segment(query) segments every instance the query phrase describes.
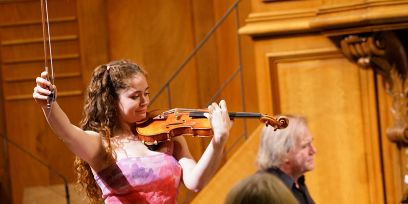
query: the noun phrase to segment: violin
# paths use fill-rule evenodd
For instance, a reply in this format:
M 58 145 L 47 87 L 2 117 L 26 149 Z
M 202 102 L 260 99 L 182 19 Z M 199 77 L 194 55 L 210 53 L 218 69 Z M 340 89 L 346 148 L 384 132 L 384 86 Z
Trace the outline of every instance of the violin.
M 145 121 L 137 125 L 136 130 L 138 138 L 144 144 L 149 146 L 158 144 L 165 141 L 171 141 L 173 137 L 182 136 L 182 135 L 200 137 L 210 137 L 214 135 L 209 120 L 203 115 L 209 111 L 202 109 L 188 109 L 176 108 L 161 113 L 153 117 L 149 118 Z M 275 129 L 282 129 L 287 127 L 289 122 L 288 118 L 284 116 L 281 116 L 276 119 L 270 116 L 259 113 L 241 112 L 229 112 L 230 119 L 239 118 L 257 118 L 267 126 L 271 125 Z

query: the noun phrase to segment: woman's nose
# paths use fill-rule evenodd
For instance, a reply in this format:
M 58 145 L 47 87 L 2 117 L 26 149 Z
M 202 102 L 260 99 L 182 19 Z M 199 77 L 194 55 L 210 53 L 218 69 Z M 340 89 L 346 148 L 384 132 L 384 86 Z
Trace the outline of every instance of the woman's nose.
M 140 105 L 143 106 L 147 106 L 150 102 L 149 96 L 148 95 L 144 95 L 141 97 L 141 101 Z

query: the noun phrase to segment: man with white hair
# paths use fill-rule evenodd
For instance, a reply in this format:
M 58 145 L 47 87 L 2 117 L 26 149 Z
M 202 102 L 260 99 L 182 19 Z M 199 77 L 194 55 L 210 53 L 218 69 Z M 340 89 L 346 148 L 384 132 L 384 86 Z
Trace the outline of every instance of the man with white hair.
M 261 137 L 257 159 L 257 163 L 260 170 L 268 172 L 280 178 L 298 200 L 300 204 L 313 204 L 314 202 L 309 193 L 305 181 L 304 173 L 313 170 L 314 166 L 314 162 L 313 158 L 316 153 L 316 149 L 312 144 L 313 138 L 308 128 L 305 118 L 297 116 L 289 116 L 289 124 L 287 128 L 274 130 L 274 128 L 270 126 L 264 128 Z

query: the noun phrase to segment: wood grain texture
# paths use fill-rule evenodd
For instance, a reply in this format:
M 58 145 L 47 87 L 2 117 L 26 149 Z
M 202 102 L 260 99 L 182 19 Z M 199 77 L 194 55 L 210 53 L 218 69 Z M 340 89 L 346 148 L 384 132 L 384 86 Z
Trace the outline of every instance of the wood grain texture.
M 246 25 L 240 28 L 240 33 L 253 36 L 266 36 L 288 34 L 305 33 L 319 31 L 331 30 L 341 28 L 362 27 L 377 26 L 376 29 L 383 29 L 388 26 L 398 27 L 402 24 L 406 24 L 407 16 L 406 10 L 408 6 L 408 1 L 404 0 L 372 0 L 366 1 L 360 0 L 356 1 L 344 0 L 337 0 L 335 1 L 282 1 L 265 4 L 260 1 L 252 1 L 253 10 L 246 21 Z
M 392 99 L 385 91 L 384 87 L 382 86 L 383 80 L 381 76 L 377 76 L 378 83 L 377 86 L 378 93 L 379 109 L 381 132 L 381 140 L 382 156 L 384 172 L 384 179 L 385 189 L 387 193 L 386 196 L 386 203 L 399 203 L 403 195 L 403 192 L 407 189 L 403 182 L 405 180 L 401 176 L 404 171 L 404 167 L 401 162 L 404 157 L 406 157 L 406 147 L 399 147 L 395 145 L 395 143 L 391 142 L 387 136 L 386 131 L 387 127 L 391 127 L 393 124 L 393 119 L 390 108 L 392 103 Z
M 303 115 L 307 117 L 311 131 L 314 136 L 314 142 L 318 152 L 316 156 L 316 169 L 306 175 L 310 192 L 317 203 L 327 203 L 333 201 L 337 203 L 383 203 L 385 198 L 381 167 L 381 158 L 377 156 L 380 151 L 379 130 L 376 114 L 375 84 L 372 71 L 362 70 L 344 58 L 338 49 L 326 37 L 317 35 L 303 35 L 256 39 L 255 44 L 256 69 L 257 75 L 258 99 L 261 112 L 286 113 Z M 222 184 L 227 187 L 233 185 L 223 177 L 231 177 L 227 172 L 228 167 L 224 166 L 215 179 L 207 188 L 212 189 Z M 204 191 L 196 197 L 209 199 L 197 200 L 197 203 L 209 202 L 213 192 Z M 246 157 L 247 160 L 241 159 L 236 163 L 249 165 L 254 161 Z M 218 197 L 224 197 L 226 191 L 215 190 Z M 238 171 L 234 174 L 241 175 L 249 172 L 245 170 Z
M 291 38 L 292 42 L 284 47 L 284 52 L 270 52 L 269 56 L 275 65 L 270 68 L 277 69 L 276 73 L 279 86 L 279 102 L 282 113 L 303 114 L 308 118 L 310 127 L 315 139 L 315 144 L 318 151 L 316 158 L 316 168 L 307 178 L 310 190 L 316 202 L 324 203 L 334 199 L 338 203 L 382 203 L 383 198 L 380 158 L 375 156 L 378 152 L 379 143 L 377 139 L 379 134 L 375 119 L 371 120 L 375 114 L 375 98 L 373 94 L 373 79 L 366 74 L 362 74 L 359 68 L 349 62 L 333 50 L 333 47 L 322 38 L 317 37 L 311 42 L 305 38 L 312 40 L 313 36 L 304 36 L 303 46 L 311 46 L 304 53 L 298 46 L 300 38 Z M 289 39 L 275 39 L 275 46 Z M 290 44 L 297 49 L 291 52 L 287 50 Z M 360 186 L 355 189 L 348 186 Z M 327 184 L 327 180 L 335 181 Z M 321 46 L 318 50 L 315 46 Z M 275 97 L 272 97 L 275 104 Z M 336 195 L 331 194 L 336 191 Z
M 376 128 L 370 128 L 377 123 L 366 124 L 365 119 L 370 118 L 365 115 L 366 109 L 375 107 L 364 104 L 367 89 L 360 89 L 360 70 L 343 59 L 329 59 L 325 60 L 303 61 L 291 63 L 285 63 L 279 64 L 278 69 L 279 80 L 281 97 L 282 112 L 299 114 L 308 117 L 309 125 L 315 139 L 315 144 L 318 151 L 316 158 L 316 169 L 307 176 L 310 191 L 317 203 L 324 203 L 334 199 L 338 203 L 382 203 L 382 186 L 380 174 L 379 158 L 371 155 L 375 153 L 371 150 L 378 145 Z M 334 190 L 338 193 L 333 195 Z M 369 100 L 374 101 L 374 97 Z
M 37 185 L 47 185 L 61 183 L 62 179 L 54 171 L 62 175 L 68 180 L 73 180 L 74 176 L 72 169 L 73 156 L 59 139 L 49 129 L 42 112 L 32 98 L 32 92 L 35 82 L 35 78 L 43 69 L 43 52 L 40 1 L 12 1 L 0 3 L 1 57 L 2 85 L 2 96 L 5 100 L 4 105 L 7 136 L 12 143 L 8 143 L 8 157 L 13 203 L 22 203 L 24 188 Z M 49 1 L 48 7 L 49 11 L 51 37 L 56 77 L 55 82 L 58 87 L 60 104 L 65 110 L 73 123 L 78 123 L 81 114 L 82 96 L 83 86 L 80 65 L 80 52 L 77 22 L 76 1 Z
M 263 125 L 259 125 L 257 129 L 250 135 L 243 145 L 241 145 L 225 164 L 222 169 L 220 169 L 211 181 L 207 185 L 194 199 L 192 203 L 196 204 L 203 203 L 224 203 L 226 196 L 231 188 L 238 182 L 242 179 L 256 172 L 256 158 L 259 142 L 259 135 L 262 129 Z

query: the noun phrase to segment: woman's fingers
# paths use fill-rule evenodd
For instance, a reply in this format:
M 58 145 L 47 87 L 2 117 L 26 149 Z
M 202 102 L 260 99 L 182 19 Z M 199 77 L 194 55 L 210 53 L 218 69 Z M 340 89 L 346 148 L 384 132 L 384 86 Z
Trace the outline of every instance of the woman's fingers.
M 34 93 L 36 93 L 40 95 L 43 95 L 47 96 L 51 94 L 51 92 L 48 88 L 44 88 L 38 85 L 34 88 Z
M 56 88 L 55 86 L 51 84 L 51 82 L 47 80 L 48 75 L 49 74 L 45 71 L 41 73 L 40 77 L 37 77 L 36 80 L 36 85 L 33 90 L 33 98 L 38 102 L 42 104 L 46 103 L 48 100 L 49 95 L 51 95 L 53 90 Z
M 43 78 L 47 78 L 48 74 L 48 72 L 46 71 L 44 71 L 39 75 Z
M 45 88 L 47 87 L 50 87 L 51 85 L 51 81 L 50 83 L 47 79 L 47 72 L 42 72 L 41 75 L 41 77 L 37 77 L 36 80 L 37 85 L 41 85 L 40 86 Z
M 225 111 L 228 112 L 227 110 L 227 106 L 225 100 L 221 100 L 219 104 L 220 108 Z
M 229 134 L 229 129 L 230 131 L 231 124 L 228 111 L 227 110 L 227 106 L 225 100 L 221 100 L 219 104 L 215 103 L 212 103 L 208 108 L 208 114 L 204 114 L 209 120 L 212 128 L 214 132 L 214 138 L 216 142 L 221 142 L 225 141 Z

